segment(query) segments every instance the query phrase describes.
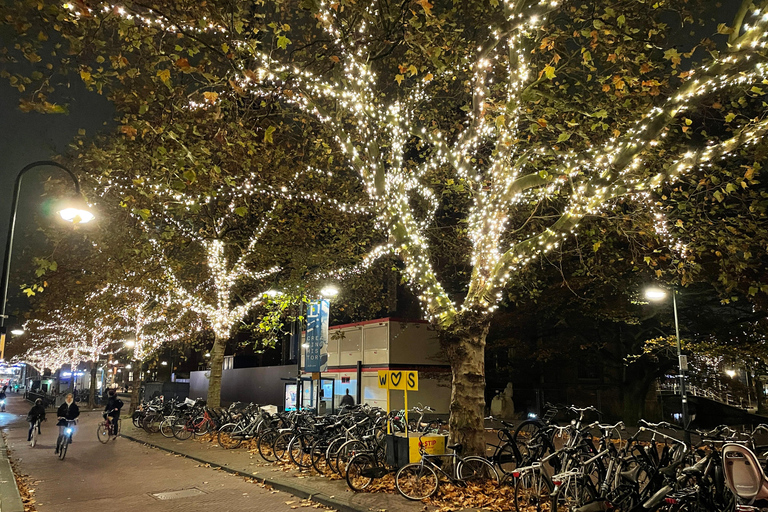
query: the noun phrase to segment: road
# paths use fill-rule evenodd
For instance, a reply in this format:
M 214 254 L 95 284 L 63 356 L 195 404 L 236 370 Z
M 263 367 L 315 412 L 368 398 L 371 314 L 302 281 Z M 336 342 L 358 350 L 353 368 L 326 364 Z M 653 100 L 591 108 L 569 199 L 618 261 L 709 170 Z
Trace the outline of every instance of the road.
M 0 425 L 5 433 L 10 455 L 17 465 L 17 471 L 29 476 L 30 488 L 34 490 L 35 505 L 37 512 L 87 512 L 101 510 L 120 512 L 150 511 L 155 512 L 230 512 L 250 510 L 268 510 L 272 512 L 289 512 L 294 507 L 313 507 L 314 503 L 305 503 L 289 494 L 271 490 L 228 473 L 203 466 L 199 463 L 123 439 L 112 441 L 105 445 L 97 441 L 96 430 L 101 414 L 97 412 L 82 413 L 76 434 L 63 462 L 53 452 L 58 431 L 55 425 L 55 413 L 44 423 L 38 445 L 31 449 L 26 441 L 28 426 L 24 418 L 31 406 L 25 399 L 10 393 L 7 412 L 0 414 Z M 174 497 L 162 499 L 155 494 L 175 491 L 183 491 L 197 494 L 191 497 Z

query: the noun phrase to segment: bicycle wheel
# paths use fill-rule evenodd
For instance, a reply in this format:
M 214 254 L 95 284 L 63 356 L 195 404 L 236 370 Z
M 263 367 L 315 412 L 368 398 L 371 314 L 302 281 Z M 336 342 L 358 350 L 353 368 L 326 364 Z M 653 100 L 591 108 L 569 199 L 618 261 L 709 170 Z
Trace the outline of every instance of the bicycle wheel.
M 218 444 L 225 449 L 233 449 L 237 448 L 242 444 L 243 438 L 242 434 L 235 436 L 234 433 L 237 429 L 237 424 L 233 423 L 228 423 L 221 427 L 217 435 Z
M 268 430 L 259 437 L 257 444 L 257 448 L 261 456 L 265 461 L 274 462 L 276 459 L 273 446 L 274 442 L 278 435 L 277 430 Z
M 142 427 L 147 433 L 153 434 L 159 432 L 160 427 L 159 426 L 162 420 L 162 416 L 158 414 L 147 414 L 142 421 Z
M 329 443 L 325 440 L 316 440 L 312 445 L 310 449 L 310 461 L 313 468 L 320 474 L 326 474 L 330 469 L 327 462 L 326 453 Z
M 346 480 L 349 487 L 354 491 L 359 492 L 363 490 L 373 482 L 374 478 L 370 473 L 376 466 L 374 459 L 369 453 L 359 453 L 352 457 L 346 467 Z
M 192 421 L 193 430 L 193 434 L 196 436 L 202 436 L 208 433 L 211 428 L 211 424 L 209 419 L 204 416 L 199 416 Z
M 288 431 L 279 434 L 274 440 L 272 448 L 273 448 L 274 457 L 281 462 L 288 462 L 289 460 L 288 446 L 290 442 L 295 435 L 292 431 Z
M 345 477 L 346 475 L 346 466 L 351 459 L 356 453 L 361 452 L 368 451 L 368 447 L 362 441 L 354 440 L 350 440 L 343 444 L 339 449 L 336 455 L 335 463 L 338 475 Z
M 573 475 L 566 478 L 560 485 L 556 492 L 551 492 L 552 506 L 553 510 L 571 511 L 583 506 L 594 500 L 594 495 L 591 488 L 586 481 L 587 477 L 583 475 Z
M 399 493 L 406 498 L 412 500 L 423 500 L 433 495 L 437 491 L 439 483 L 437 475 L 433 469 L 420 463 L 412 463 L 404 466 L 396 473 L 395 478 L 396 487 Z
M 191 419 L 182 419 L 175 424 L 173 434 L 176 439 L 183 440 L 187 440 L 192 437 L 194 427 Z
M 64 460 L 67 450 L 69 443 L 69 438 L 65 435 L 59 436 L 58 447 L 59 453 L 58 453 L 60 460 Z
M 541 441 L 541 428 L 538 420 L 525 420 L 516 429 L 513 435 L 513 440 L 517 446 L 521 456 L 520 465 L 528 465 L 533 462 L 542 458 L 546 446 Z
M 106 444 L 109 440 L 110 434 L 109 429 L 106 423 L 107 422 L 103 422 L 98 424 L 97 431 L 97 438 L 101 443 Z
M 311 467 L 311 460 L 310 453 L 312 440 L 310 436 L 306 434 L 299 434 L 291 439 L 288 448 L 289 457 L 292 462 L 300 468 L 305 469 Z
M 162 435 L 167 438 L 174 437 L 174 431 L 175 417 L 168 417 L 163 419 L 159 426 L 159 430 Z
M 542 474 L 540 470 L 530 470 L 522 473 L 518 476 L 515 485 L 514 504 L 516 512 L 538 512 L 549 511 L 551 500 L 550 496 L 551 488 L 551 484 L 547 478 Z
M 471 456 L 459 460 L 457 467 L 457 474 L 459 479 L 465 482 L 471 482 L 477 484 L 483 484 L 490 482 L 495 485 L 499 485 L 499 476 L 492 464 L 485 458 L 477 456 Z
M 36 424 L 33 428 L 32 434 L 32 438 L 30 442 L 30 447 L 35 447 L 37 443 L 37 439 L 38 433 L 37 428 L 38 430 L 38 424 Z
M 133 425 L 137 428 L 142 428 L 142 421 L 144 414 L 140 413 L 137 411 L 132 415 L 132 419 Z
M 335 473 L 339 473 L 338 468 L 336 464 L 338 451 L 343 444 L 347 442 L 347 439 L 344 437 L 340 437 L 335 439 L 329 443 L 328 447 L 325 454 L 327 466 Z

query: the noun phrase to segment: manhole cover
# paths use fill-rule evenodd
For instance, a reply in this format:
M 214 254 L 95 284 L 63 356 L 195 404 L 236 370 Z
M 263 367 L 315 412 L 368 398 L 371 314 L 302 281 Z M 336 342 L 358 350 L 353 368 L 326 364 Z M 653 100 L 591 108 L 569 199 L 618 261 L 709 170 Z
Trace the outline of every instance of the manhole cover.
M 170 500 L 182 498 L 198 496 L 206 493 L 200 489 L 194 488 L 180 490 L 157 493 L 150 494 L 151 496 L 159 500 Z

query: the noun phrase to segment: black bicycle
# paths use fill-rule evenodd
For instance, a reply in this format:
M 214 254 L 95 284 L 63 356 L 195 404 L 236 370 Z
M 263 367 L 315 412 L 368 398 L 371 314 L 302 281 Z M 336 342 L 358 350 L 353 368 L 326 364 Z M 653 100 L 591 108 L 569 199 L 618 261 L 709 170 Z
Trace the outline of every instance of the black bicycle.
M 72 437 L 74 430 L 74 425 L 76 424 L 76 420 L 66 420 L 66 425 L 62 433 L 57 437 L 56 452 L 58 455 L 60 460 L 64 460 L 69 445 L 72 441 Z

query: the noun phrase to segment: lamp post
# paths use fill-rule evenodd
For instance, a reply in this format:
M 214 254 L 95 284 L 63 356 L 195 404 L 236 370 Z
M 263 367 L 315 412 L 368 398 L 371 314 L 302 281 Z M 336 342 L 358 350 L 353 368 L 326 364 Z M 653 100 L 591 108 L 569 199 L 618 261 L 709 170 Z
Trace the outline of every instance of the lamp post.
M 9 283 L 10 268 L 18 203 L 23 175 L 31 169 L 41 166 L 50 166 L 58 168 L 67 173 L 73 180 L 78 198 L 82 196 L 79 182 L 75 174 L 63 165 L 53 161 L 36 161 L 24 167 L 18 174 L 15 181 L 7 237 L 3 268 L 0 285 L 2 292 L 2 300 L 0 307 L 0 360 L 4 360 L 6 307 Z M 93 214 L 85 208 L 78 205 L 62 209 L 58 213 L 63 219 L 72 222 L 88 222 L 94 218 Z
M 690 423 L 685 379 L 685 375 L 687 368 L 687 358 L 681 353 L 681 344 L 679 331 L 678 312 L 676 302 L 677 291 L 674 287 L 671 290 L 675 327 L 676 347 L 676 352 L 678 360 L 678 366 L 680 382 L 681 403 L 684 437 L 687 444 L 691 445 L 691 436 L 688 430 Z M 645 296 L 648 300 L 657 302 L 665 299 L 667 295 L 666 291 L 660 288 L 648 288 L 645 292 Z

